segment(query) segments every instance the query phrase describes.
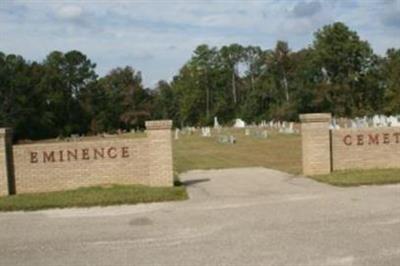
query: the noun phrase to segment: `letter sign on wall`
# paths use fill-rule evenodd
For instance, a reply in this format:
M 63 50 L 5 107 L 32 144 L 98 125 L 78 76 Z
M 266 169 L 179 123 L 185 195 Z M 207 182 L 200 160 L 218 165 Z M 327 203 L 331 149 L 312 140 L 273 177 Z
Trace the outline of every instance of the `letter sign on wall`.
M 120 148 L 113 147 L 103 148 L 93 148 L 91 149 L 87 148 L 68 150 L 56 150 L 37 152 L 38 151 L 33 151 L 29 153 L 29 159 L 31 164 L 35 164 L 41 162 L 45 163 L 64 162 L 68 162 L 82 160 L 112 159 L 121 158 L 129 158 L 129 147 L 125 146 Z
M 343 142 L 348 146 L 352 145 L 352 142 L 351 135 L 347 135 L 343 138 Z

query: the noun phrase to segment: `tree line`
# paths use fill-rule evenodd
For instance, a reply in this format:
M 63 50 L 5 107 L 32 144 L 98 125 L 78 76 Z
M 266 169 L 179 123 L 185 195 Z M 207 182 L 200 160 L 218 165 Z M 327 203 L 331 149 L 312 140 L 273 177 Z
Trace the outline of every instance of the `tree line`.
M 37 139 L 78 134 L 91 134 L 143 127 L 145 119 L 173 119 L 175 126 L 198 126 L 211 125 L 215 116 L 224 124 L 231 122 L 234 118 L 241 118 L 248 122 L 258 122 L 262 120 L 297 120 L 299 113 L 316 112 L 329 112 L 338 117 L 349 117 L 379 114 L 400 114 L 400 49 L 389 49 L 383 57 L 375 54 L 368 42 L 360 39 L 357 33 L 349 29 L 345 24 L 339 22 L 323 27 L 315 32 L 312 44 L 298 51 L 293 51 L 287 42 L 278 41 L 273 49 L 264 50 L 257 46 L 245 46 L 233 44 L 217 48 L 202 44 L 195 49 L 192 55 L 170 82 L 160 80 L 154 89 L 144 88 L 141 73 L 129 66 L 114 69 L 102 78 L 95 73 L 96 64 L 79 51 L 61 52 L 53 51 L 41 63 L 26 61 L 22 56 L 0 53 L 0 126 L 14 127 L 16 138 Z

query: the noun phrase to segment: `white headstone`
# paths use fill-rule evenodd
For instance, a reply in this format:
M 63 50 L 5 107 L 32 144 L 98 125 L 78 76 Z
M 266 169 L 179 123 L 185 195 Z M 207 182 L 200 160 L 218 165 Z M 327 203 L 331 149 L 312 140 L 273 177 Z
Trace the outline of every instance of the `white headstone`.
M 271 120 L 269 123 L 269 127 L 272 128 L 274 127 L 274 122 Z
M 218 123 L 218 118 L 216 117 L 214 117 L 214 128 L 219 128 L 220 126 L 219 121 Z
M 400 116 L 390 116 L 388 120 L 389 120 L 390 125 L 393 127 L 400 127 Z
M 236 128 L 245 128 L 246 126 L 246 124 L 243 120 L 239 119 L 235 119 L 235 122 L 233 127 Z
M 201 136 L 204 137 L 211 137 L 211 131 L 210 127 L 202 127 L 201 130 Z
M 378 115 L 374 115 L 372 119 L 373 125 L 373 127 L 377 127 L 380 126 L 380 119 Z
M 268 138 L 268 131 L 266 130 L 265 129 L 262 133 L 262 137 L 264 138 Z

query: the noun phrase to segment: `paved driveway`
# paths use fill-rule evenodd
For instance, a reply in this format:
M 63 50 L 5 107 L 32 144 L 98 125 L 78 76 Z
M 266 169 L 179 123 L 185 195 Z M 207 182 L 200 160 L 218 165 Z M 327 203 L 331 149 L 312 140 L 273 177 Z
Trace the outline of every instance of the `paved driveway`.
M 400 266 L 400 185 L 376 186 L 353 188 L 336 188 L 276 171 L 259 168 L 248 169 L 195 171 L 184 174 L 182 178 L 188 187 L 191 199 L 185 202 L 99 208 L 58 210 L 24 213 L 0 213 L 0 265 L 197 265 L 308 265 L 312 266 L 335 265 L 391 265 Z

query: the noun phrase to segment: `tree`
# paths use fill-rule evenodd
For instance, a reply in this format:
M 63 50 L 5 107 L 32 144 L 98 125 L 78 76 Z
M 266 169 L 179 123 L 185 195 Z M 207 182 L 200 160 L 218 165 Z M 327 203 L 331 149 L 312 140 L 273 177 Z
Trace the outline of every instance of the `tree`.
M 216 57 L 217 53 L 215 48 L 210 48 L 205 44 L 199 46 L 195 49 L 194 54 L 191 59 L 189 63 L 190 67 L 196 71 L 198 71 L 199 78 L 198 82 L 200 89 L 205 91 L 205 121 L 210 122 L 210 108 L 212 99 L 211 98 L 211 94 L 210 90 L 212 90 L 212 85 L 210 77 L 216 66 Z
M 374 54 L 368 42 L 361 40 L 356 32 L 352 31 L 343 23 L 338 22 L 331 25 L 324 26 L 323 28 L 315 33 L 315 39 L 313 45 L 314 53 L 313 58 L 315 65 L 320 71 L 316 88 L 318 90 L 317 97 L 317 103 L 322 106 L 323 111 L 331 112 L 336 115 L 345 116 L 350 116 L 357 111 L 357 107 L 361 106 L 363 100 L 362 97 L 366 92 L 363 87 L 360 87 L 360 80 L 364 78 L 366 74 L 374 68 Z
M 238 98 L 237 81 L 236 81 L 239 75 L 238 74 L 238 66 L 241 61 L 242 61 L 243 57 L 243 48 L 241 45 L 237 44 L 232 44 L 228 46 L 223 46 L 220 51 L 220 55 L 222 62 L 225 67 L 229 72 L 231 76 L 231 81 L 232 95 L 233 103 L 235 106 L 238 102 Z
M 387 114 L 400 114 L 400 49 L 389 49 L 386 54 L 386 56 L 383 60 L 382 69 L 382 74 L 384 78 L 384 86 L 385 88 L 384 95 L 386 102 L 384 110 Z
M 122 128 L 123 129 L 127 129 L 143 127 L 146 119 L 150 118 L 151 104 L 151 100 L 149 92 L 143 88 L 141 73 L 136 71 L 127 65 L 125 68 L 118 68 L 111 70 L 109 74 L 99 80 L 99 84 L 100 90 L 103 90 L 107 101 L 105 109 L 107 112 L 108 119 L 105 120 L 109 123 L 105 127 L 108 131 Z
M 289 89 L 289 81 L 288 81 L 292 65 L 291 64 L 291 60 L 290 55 L 291 52 L 287 43 L 288 42 L 278 41 L 274 51 L 268 59 L 267 63 L 271 71 L 275 78 L 278 91 L 283 91 L 285 100 L 288 104 L 290 98 Z
M 175 125 L 179 125 L 180 120 L 179 105 L 179 96 L 169 83 L 161 79 L 158 83 L 153 93 L 154 100 L 153 111 L 153 119 L 172 119 Z
M 90 83 L 96 80 L 97 76 L 95 72 L 95 65 L 83 54 L 78 51 L 72 51 L 65 53 L 54 51 L 48 55 L 43 64 L 45 72 L 40 83 L 40 89 L 45 91 L 46 96 L 47 110 L 53 112 L 53 122 L 56 135 L 68 136 L 73 133 L 84 133 L 88 130 L 87 125 L 87 118 L 82 112 L 82 107 L 80 103 L 80 91 Z

